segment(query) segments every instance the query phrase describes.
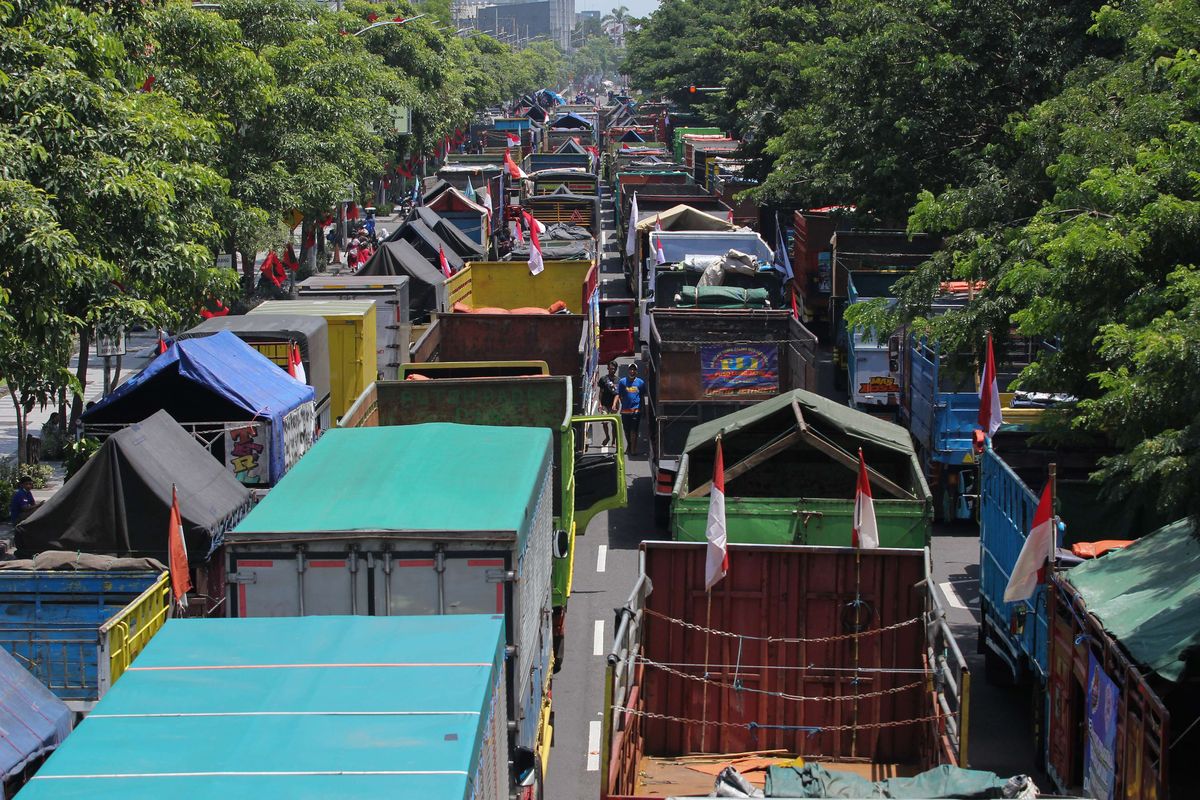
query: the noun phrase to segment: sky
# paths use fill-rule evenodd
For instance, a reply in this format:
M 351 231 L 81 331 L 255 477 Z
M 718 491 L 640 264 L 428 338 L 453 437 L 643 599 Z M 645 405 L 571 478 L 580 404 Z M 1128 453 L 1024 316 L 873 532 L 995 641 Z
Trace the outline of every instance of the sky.
M 576 12 L 587 10 L 598 10 L 605 15 L 618 5 L 625 5 L 633 16 L 646 16 L 653 12 L 658 6 L 658 0 L 575 0 L 575 6 Z

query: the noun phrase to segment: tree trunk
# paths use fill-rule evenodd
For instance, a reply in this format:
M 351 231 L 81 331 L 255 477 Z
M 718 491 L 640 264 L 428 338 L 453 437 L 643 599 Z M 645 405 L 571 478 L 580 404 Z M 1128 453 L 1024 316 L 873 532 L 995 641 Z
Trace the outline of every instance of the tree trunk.
M 17 466 L 24 465 L 27 456 L 26 451 L 27 419 L 23 405 L 20 401 L 18 389 L 10 381 L 6 383 L 16 412 L 17 432 Z
M 84 403 L 83 396 L 86 390 L 88 366 L 91 344 L 91 329 L 85 328 L 79 332 L 79 352 L 76 376 L 80 386 L 80 393 L 74 396 L 71 407 L 70 423 L 67 429 L 67 436 L 73 436 L 83 411 Z
M 111 381 L 109 386 L 107 389 L 106 394 L 111 394 L 116 388 L 119 383 L 123 360 L 123 354 L 118 354 L 115 358 L 114 366 L 112 372 Z
M 251 294 L 254 290 L 258 276 L 256 266 L 256 252 L 242 252 L 241 254 L 243 265 L 243 274 L 247 295 Z

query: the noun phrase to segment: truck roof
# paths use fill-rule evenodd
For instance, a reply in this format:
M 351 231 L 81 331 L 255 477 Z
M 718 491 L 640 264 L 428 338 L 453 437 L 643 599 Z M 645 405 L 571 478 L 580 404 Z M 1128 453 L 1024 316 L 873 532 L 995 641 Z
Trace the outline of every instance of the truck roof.
M 170 796 L 286 797 L 393 796 L 465 797 L 487 727 L 498 665 L 503 664 L 504 624 L 500 615 L 404 617 L 327 616 L 292 618 L 177 619 L 169 621 L 127 672 L 21 793 L 23 798 L 73 797 L 134 799 Z
M 547 428 L 482 426 L 445 423 L 328 430 L 237 527 L 232 535 L 272 533 L 313 533 L 359 531 L 523 532 L 529 526 L 543 478 L 551 463 L 551 432 Z

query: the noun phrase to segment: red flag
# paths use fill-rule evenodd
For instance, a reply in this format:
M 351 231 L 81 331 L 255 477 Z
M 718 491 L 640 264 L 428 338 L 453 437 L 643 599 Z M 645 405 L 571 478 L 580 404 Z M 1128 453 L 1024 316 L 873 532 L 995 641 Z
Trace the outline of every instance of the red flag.
M 140 89 L 141 92 L 146 93 L 150 92 L 153 86 L 156 81 L 156 76 L 150 74 L 144 81 Z
M 727 216 L 729 224 L 735 224 L 734 213 L 731 208 L 728 212 Z
M 797 293 L 794 285 L 791 286 L 790 294 L 792 311 L 795 318 L 800 319 L 800 314 L 798 308 Z
M 181 517 L 175 484 L 172 484 L 172 502 L 169 519 L 168 543 L 169 569 L 174 599 L 181 605 L 185 602 L 186 593 L 193 588 L 190 579 L 187 551 L 182 529 Z
M 537 275 L 543 271 L 544 267 L 544 263 L 539 238 L 539 230 L 542 226 L 529 212 L 522 212 L 526 222 L 529 226 L 531 243 L 528 261 L 528 266 L 530 271 L 533 275 Z
M 442 272 L 446 278 L 452 277 L 452 273 L 442 246 L 439 246 L 439 264 Z
M 511 156 L 510 150 L 506 149 L 504 160 L 505 166 L 511 178 L 515 180 L 519 180 L 525 177 L 525 173 L 516 165 Z
M 521 143 L 520 136 L 511 132 L 506 135 L 506 139 L 508 147 L 520 147 Z
M 853 517 L 852 540 L 852 546 L 856 548 L 879 548 L 878 532 L 869 479 L 861 447 L 859 453 L 859 469 Z
M 359 217 L 359 210 L 357 204 L 352 202 L 347 205 L 346 218 L 349 220 L 357 220 Z
M 706 533 L 707 545 L 705 583 L 706 592 L 710 590 L 727 575 L 729 566 L 727 547 L 727 535 L 725 505 L 725 488 L 722 445 L 719 437 L 716 443 L 716 450 Z
M 1002 416 L 991 334 L 989 332 L 987 339 L 986 364 L 979 389 L 980 406 L 978 418 L 978 426 L 990 437 L 994 435 L 1002 423 Z
M 283 263 L 290 271 L 295 272 L 299 266 L 292 244 L 289 242 L 284 251 L 282 259 Z
M 369 23 L 375 23 L 379 18 L 378 14 L 372 11 L 366 17 Z
M 283 283 L 287 280 L 287 273 L 275 253 L 269 252 L 260 269 L 267 279 L 277 287 L 282 287 Z
M 307 379 L 306 372 L 303 365 L 302 356 L 298 345 L 293 343 L 290 350 L 289 358 L 288 373 L 294 378 L 301 383 L 307 383 Z
M 167 344 L 160 330 L 158 336 L 157 350 L 158 354 L 164 354 L 168 348 Z
M 1053 515 L 1051 486 L 1048 481 L 1043 491 L 1035 514 L 1030 532 L 1023 544 L 1006 586 L 1004 597 L 1004 602 L 1015 602 L 1029 599 L 1033 594 L 1038 584 L 1044 577 L 1043 569 L 1048 557 L 1053 565 L 1056 542 Z

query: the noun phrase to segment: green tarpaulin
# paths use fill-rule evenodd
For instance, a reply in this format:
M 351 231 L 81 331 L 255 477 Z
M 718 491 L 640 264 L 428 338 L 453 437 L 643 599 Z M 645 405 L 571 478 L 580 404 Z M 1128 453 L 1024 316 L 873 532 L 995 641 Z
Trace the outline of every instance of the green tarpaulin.
M 869 798 L 891 798 L 897 800 L 936 800 L 940 798 L 954 798 L 958 800 L 983 800 L 987 798 L 1001 798 L 1006 781 L 991 772 L 964 769 L 947 765 L 943 765 L 911 777 L 899 777 L 874 782 L 851 772 L 826 770 L 818 764 L 809 764 L 802 767 L 784 767 L 772 766 L 768 768 L 765 787 L 766 796 L 774 798 L 838 798 L 846 800 L 865 800 Z
M 685 286 L 680 289 L 678 307 L 695 307 L 721 309 L 734 308 L 765 308 L 769 306 L 767 289 L 758 288 L 754 289 L 726 286 L 707 286 L 703 287 Z
M 1089 612 L 1099 619 L 1108 633 L 1119 642 L 1138 664 L 1149 668 L 1165 680 L 1177 682 L 1185 677 L 1185 652 L 1200 646 L 1200 544 L 1196 537 L 1194 523 L 1185 519 L 1170 524 L 1144 537 L 1128 547 L 1080 564 L 1065 574 L 1066 580 L 1078 591 Z
M 313 533 L 337 531 L 445 531 L 521 532 L 527 529 L 544 475 L 551 465 L 551 433 L 549 429 L 432 423 L 415 425 L 330 430 L 236 528 L 232 536 L 267 533 Z

